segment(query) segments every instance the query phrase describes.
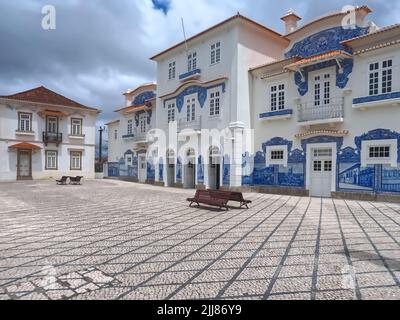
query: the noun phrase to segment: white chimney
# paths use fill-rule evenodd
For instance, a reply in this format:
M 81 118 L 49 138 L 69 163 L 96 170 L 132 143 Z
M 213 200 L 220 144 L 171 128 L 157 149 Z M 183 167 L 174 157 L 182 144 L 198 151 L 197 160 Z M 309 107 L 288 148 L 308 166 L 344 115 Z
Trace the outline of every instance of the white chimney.
M 291 8 L 286 15 L 281 18 L 285 23 L 285 34 L 288 34 L 293 32 L 297 29 L 298 25 L 298 21 L 302 20 L 301 19 Z

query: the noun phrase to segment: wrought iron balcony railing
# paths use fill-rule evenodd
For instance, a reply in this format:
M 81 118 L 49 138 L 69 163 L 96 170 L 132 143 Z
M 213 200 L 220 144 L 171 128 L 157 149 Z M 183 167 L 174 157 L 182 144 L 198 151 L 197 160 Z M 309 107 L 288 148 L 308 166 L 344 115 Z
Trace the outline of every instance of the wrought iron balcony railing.
M 58 145 L 58 144 L 62 143 L 62 139 L 63 137 L 62 133 L 58 133 L 48 132 L 44 131 L 42 135 L 43 137 L 43 141 L 46 145 L 49 143 L 54 143 Z

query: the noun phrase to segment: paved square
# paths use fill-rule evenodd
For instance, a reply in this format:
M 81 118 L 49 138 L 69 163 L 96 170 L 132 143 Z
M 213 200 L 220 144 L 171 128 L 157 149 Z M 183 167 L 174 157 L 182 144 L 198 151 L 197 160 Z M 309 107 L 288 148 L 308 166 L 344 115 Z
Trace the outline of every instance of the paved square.
M 186 197 L 193 195 L 193 191 L 162 188 L 116 181 L 85 181 L 83 186 L 58 186 L 50 182 L 20 182 L 0 184 L 0 299 L 279 299 L 400 299 L 400 205 L 392 204 L 255 194 L 245 195 L 254 201 L 249 210 L 232 208 L 229 212 L 187 207 Z

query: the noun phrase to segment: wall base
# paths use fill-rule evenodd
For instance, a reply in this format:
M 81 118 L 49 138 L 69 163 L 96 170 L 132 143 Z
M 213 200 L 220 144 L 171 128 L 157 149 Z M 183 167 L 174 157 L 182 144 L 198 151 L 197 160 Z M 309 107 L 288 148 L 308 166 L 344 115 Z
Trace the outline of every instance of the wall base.
M 207 187 L 203 184 L 197 184 L 196 186 L 196 190 L 205 190 L 206 188 Z
M 156 181 L 155 180 L 154 185 L 160 187 L 164 187 L 165 185 L 166 184 L 162 181 Z
M 385 202 L 400 203 L 400 195 L 388 194 L 379 194 L 367 193 L 345 192 L 332 192 L 332 198 L 338 199 L 355 200 L 365 201 L 380 202 Z
M 173 186 L 175 188 L 179 188 L 183 189 L 184 187 L 183 183 L 174 183 Z
M 106 177 L 103 179 L 112 180 L 117 180 L 129 182 L 133 182 L 137 183 L 139 182 L 138 179 L 131 177 Z
M 220 190 L 227 190 L 246 193 L 256 193 L 271 194 L 282 195 L 297 196 L 301 196 L 308 197 L 309 195 L 309 191 L 304 189 L 299 188 L 281 187 L 256 186 L 249 186 L 233 187 L 229 187 L 225 186 L 220 188 L 222 189 Z

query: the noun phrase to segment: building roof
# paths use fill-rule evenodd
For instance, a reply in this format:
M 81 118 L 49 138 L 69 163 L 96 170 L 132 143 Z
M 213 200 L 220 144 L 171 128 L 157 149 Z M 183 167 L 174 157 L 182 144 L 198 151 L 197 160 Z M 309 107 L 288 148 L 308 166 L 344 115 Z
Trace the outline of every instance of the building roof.
M 22 92 L 10 95 L 4 96 L 0 96 L 0 98 L 18 101 L 31 102 L 36 103 L 47 104 L 57 106 L 61 106 L 70 107 L 88 110 L 93 111 L 99 111 L 95 108 L 88 107 L 59 94 L 43 86 L 39 87 Z
M 236 20 L 240 20 L 249 23 L 270 33 L 280 38 L 285 41 L 285 39 L 288 43 L 290 41 L 284 36 L 276 31 L 273 30 L 253 20 L 242 15 L 238 12 L 237 14 L 211 27 L 187 39 L 186 42 L 188 43 L 195 39 L 208 33 L 220 27 L 225 25 L 230 22 Z M 169 52 L 185 44 L 185 40 L 165 50 L 150 58 L 151 60 L 155 60 L 160 57 Z
M 291 69 L 296 68 L 301 66 L 305 66 L 319 62 L 323 62 L 329 60 L 331 60 L 337 58 L 350 58 L 352 55 L 344 51 L 340 50 L 335 50 L 324 53 L 303 59 L 302 59 L 289 65 L 284 68 L 289 69 Z
M 356 41 L 361 40 L 381 34 L 397 29 L 400 29 L 400 24 L 396 24 L 388 26 L 379 29 L 376 31 L 369 33 L 365 35 L 361 35 L 361 36 L 343 41 L 342 43 L 346 45 L 350 45 L 350 46 L 356 42 Z
M 289 63 L 289 64 L 300 60 L 302 58 L 296 56 L 292 57 L 275 61 L 257 66 L 249 69 L 250 72 L 260 69 L 270 67 L 284 63 Z
M 315 19 L 309 22 L 298 28 L 292 32 L 286 35 L 286 37 L 290 36 L 311 25 L 325 19 L 330 18 L 337 16 L 345 15 L 348 13 L 340 11 L 339 12 L 335 12 L 331 13 L 318 17 Z M 360 11 L 363 10 L 367 12 L 367 13 L 371 13 L 372 11 L 367 5 L 363 5 L 363 6 L 356 7 L 356 11 Z
M 107 126 L 118 123 L 121 121 L 119 120 L 114 120 L 112 121 L 111 121 L 105 124 Z
M 125 95 L 129 95 L 133 94 L 141 89 L 147 88 L 151 87 L 155 89 L 157 88 L 157 84 L 155 83 L 145 83 L 147 84 L 143 84 L 134 89 L 130 89 L 124 93 L 122 94 Z
M 152 108 L 152 105 L 142 105 L 138 106 L 130 106 L 118 109 L 113 112 L 122 112 L 125 114 L 135 113 L 135 112 L 148 110 Z

